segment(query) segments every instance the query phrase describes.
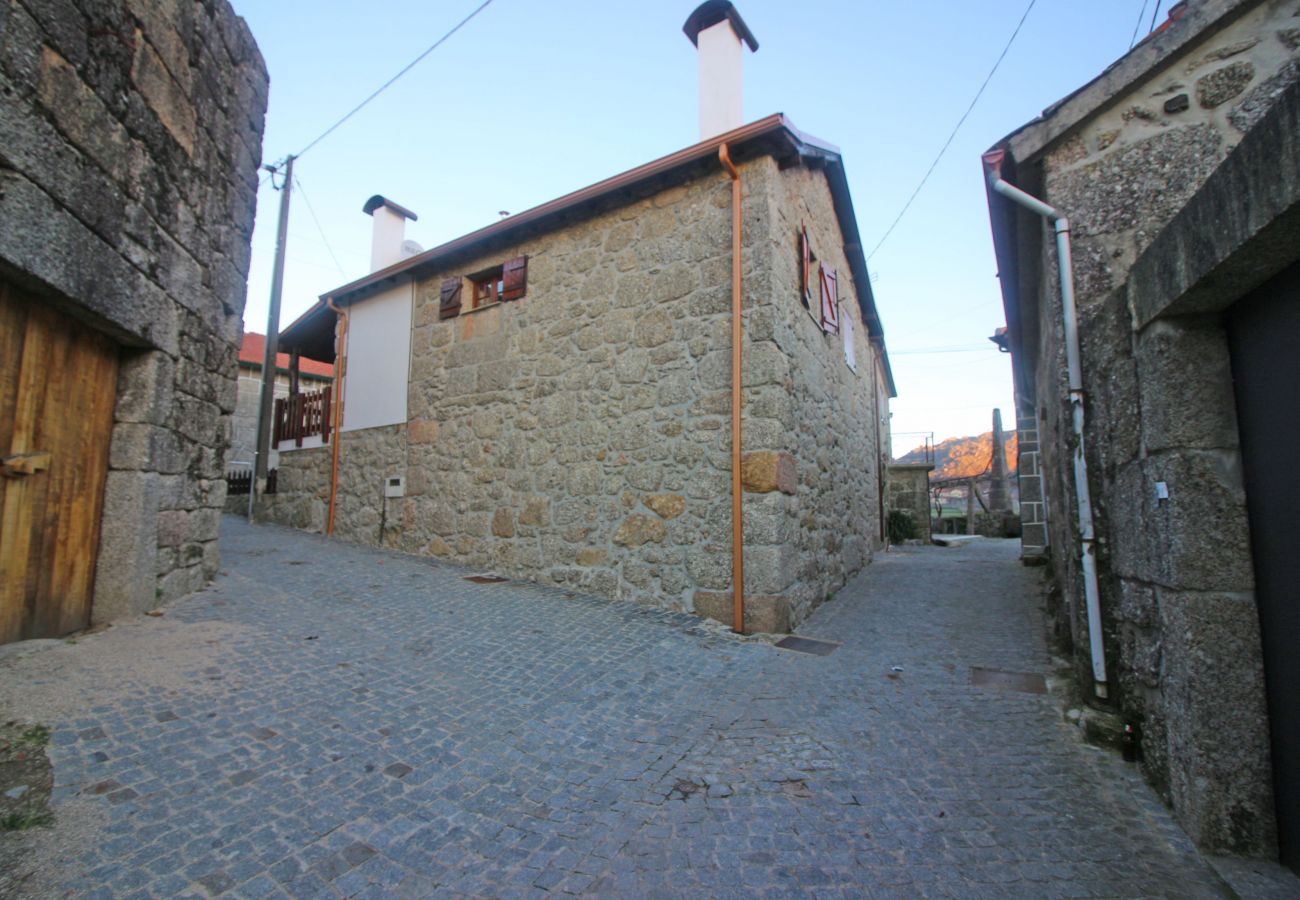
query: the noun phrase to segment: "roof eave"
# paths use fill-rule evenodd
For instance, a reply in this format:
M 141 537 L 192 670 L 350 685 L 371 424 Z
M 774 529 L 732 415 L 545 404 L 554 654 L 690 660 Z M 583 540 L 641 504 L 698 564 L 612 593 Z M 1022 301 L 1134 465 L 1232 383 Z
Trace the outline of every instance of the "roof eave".
M 1009 134 L 990 149 L 1005 148 L 1018 160 L 1024 162 L 1036 156 L 1075 127 L 1102 109 L 1156 69 L 1190 50 L 1206 30 L 1224 26 L 1237 16 L 1258 4 L 1258 0 L 1202 0 L 1161 31 L 1150 36 L 1109 66 L 1098 76 L 1045 109 L 1039 116 Z

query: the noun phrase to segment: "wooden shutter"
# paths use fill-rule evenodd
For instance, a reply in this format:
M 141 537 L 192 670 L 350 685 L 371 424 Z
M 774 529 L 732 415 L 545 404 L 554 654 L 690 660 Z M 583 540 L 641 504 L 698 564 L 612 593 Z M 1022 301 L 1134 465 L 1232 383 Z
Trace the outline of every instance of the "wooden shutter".
M 524 296 L 526 292 L 527 270 L 527 256 L 521 256 L 505 262 L 503 266 L 503 290 L 501 299 L 505 301 L 515 300 Z
M 811 244 L 807 232 L 806 225 L 801 225 L 800 238 L 800 244 L 802 263 L 801 269 L 802 277 L 802 294 L 801 298 L 804 306 L 810 309 L 813 295 L 813 284 L 814 280 L 812 264 L 814 259 L 811 248 Z
M 839 329 L 838 310 L 837 275 L 835 269 L 823 264 L 821 268 L 821 321 L 823 330 L 828 334 L 837 334 Z
M 461 308 L 462 279 L 458 277 L 446 278 L 441 284 L 440 291 L 440 310 L 439 319 L 445 319 L 459 315 Z

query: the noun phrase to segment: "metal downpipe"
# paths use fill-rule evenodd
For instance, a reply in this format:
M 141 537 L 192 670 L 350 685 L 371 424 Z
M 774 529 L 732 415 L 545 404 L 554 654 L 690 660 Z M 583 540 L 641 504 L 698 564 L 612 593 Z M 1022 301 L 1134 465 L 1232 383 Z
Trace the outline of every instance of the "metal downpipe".
M 745 634 L 743 520 L 741 467 L 742 461 L 741 425 L 742 403 L 742 340 L 743 332 L 742 309 L 742 185 L 739 172 L 730 157 L 727 143 L 721 143 L 718 150 L 719 160 L 731 178 L 732 192 L 732 295 L 731 313 L 732 373 L 731 460 L 733 600 L 733 631 Z
M 1077 310 L 1074 287 L 1069 221 L 1063 212 L 1003 180 L 999 172 L 1006 151 L 992 151 L 983 157 L 990 189 L 1051 222 L 1055 233 L 1061 295 L 1072 428 L 1076 441 L 1073 457 L 1073 469 L 1076 492 L 1079 539 L 1095 696 L 1105 699 L 1109 696 L 1101 620 L 1095 549 L 1095 533 L 1084 441 L 1085 416 Z
M 334 389 L 334 407 L 333 442 L 329 499 L 326 534 L 331 536 L 334 531 L 341 446 L 341 426 L 343 411 L 343 386 L 346 370 L 346 354 L 349 325 L 349 314 L 337 306 L 332 298 L 326 301 L 328 306 L 338 317 Z

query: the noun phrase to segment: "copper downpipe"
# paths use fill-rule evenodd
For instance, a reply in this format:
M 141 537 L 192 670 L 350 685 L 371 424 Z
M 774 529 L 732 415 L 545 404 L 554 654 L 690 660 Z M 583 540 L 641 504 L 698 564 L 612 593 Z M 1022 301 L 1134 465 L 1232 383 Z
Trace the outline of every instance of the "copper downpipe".
M 741 437 L 742 337 L 743 332 L 742 309 L 742 185 L 739 172 L 730 158 L 728 144 L 722 142 L 717 153 L 732 182 L 732 380 L 731 465 L 732 514 L 733 612 L 733 630 L 737 633 L 745 634 L 743 524 L 741 464 Z
M 331 536 L 334 530 L 341 442 L 341 426 L 343 410 L 343 384 L 346 368 L 346 354 L 349 320 L 348 313 L 337 306 L 331 297 L 327 302 L 328 307 L 335 312 L 338 318 L 338 329 L 334 384 L 334 406 L 333 441 L 329 501 L 326 534 Z

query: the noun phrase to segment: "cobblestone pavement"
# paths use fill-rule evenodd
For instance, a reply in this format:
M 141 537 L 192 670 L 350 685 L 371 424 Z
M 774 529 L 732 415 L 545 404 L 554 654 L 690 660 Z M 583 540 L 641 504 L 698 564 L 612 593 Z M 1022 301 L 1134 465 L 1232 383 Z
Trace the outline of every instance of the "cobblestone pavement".
M 986 541 L 962 548 L 907 548 L 883 554 L 800 631 L 843 643 L 829 656 L 814 656 L 736 639 L 686 616 L 584 598 L 528 584 L 473 584 L 461 569 L 228 518 L 223 527 L 224 574 L 214 586 L 130 627 L 169 629 L 163 641 L 179 641 L 221 624 L 206 657 L 152 687 L 142 680 L 91 686 L 77 714 L 51 722 L 57 815 L 94 807 L 95 830 L 26 883 L 86 896 L 531 896 L 550 891 L 625 896 L 818 896 L 889 897 L 1224 896 L 1223 886 L 1139 777 L 1115 755 L 1081 745 L 1051 696 L 971 686 L 970 666 L 1044 674 L 1049 667 L 1036 600 L 1037 573 L 1019 567 L 1015 543 Z M 109 649 L 125 626 L 86 639 L 67 656 Z M 45 653 L 2 664 L 0 678 L 21 678 Z M 49 836 L 31 833 L 5 841 L 29 841 L 36 860 Z

